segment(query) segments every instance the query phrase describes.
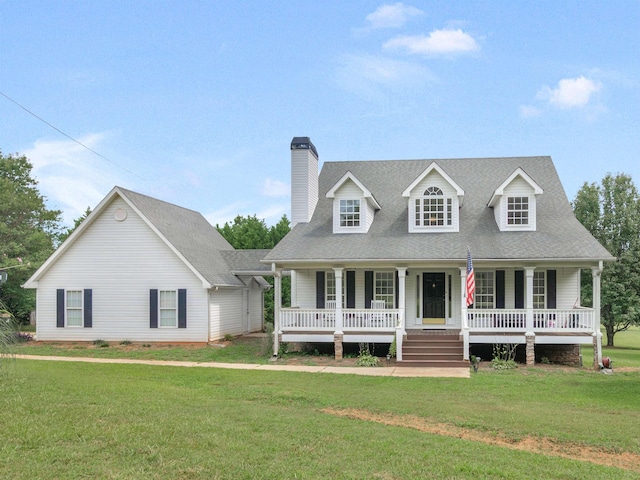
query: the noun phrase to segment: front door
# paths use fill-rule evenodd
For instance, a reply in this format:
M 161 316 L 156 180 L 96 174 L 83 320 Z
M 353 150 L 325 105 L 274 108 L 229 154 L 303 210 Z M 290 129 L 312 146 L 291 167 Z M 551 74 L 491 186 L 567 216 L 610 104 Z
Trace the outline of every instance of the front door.
M 445 273 L 428 273 L 423 273 L 423 324 L 446 324 L 445 311 Z

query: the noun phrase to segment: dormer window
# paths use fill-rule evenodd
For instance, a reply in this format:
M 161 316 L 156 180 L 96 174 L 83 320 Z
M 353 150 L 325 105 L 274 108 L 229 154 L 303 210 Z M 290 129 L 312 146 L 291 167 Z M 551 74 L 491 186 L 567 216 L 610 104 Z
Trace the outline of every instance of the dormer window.
M 326 194 L 327 198 L 333 199 L 333 233 L 338 234 L 342 234 L 367 233 L 373 221 L 375 215 L 375 211 L 380 209 L 380 206 L 371 193 L 349 170 Z
M 360 199 L 340 199 L 340 227 L 360 227 Z
M 408 198 L 409 222 L 408 229 L 410 233 L 424 233 L 455 232 L 459 231 L 459 210 L 465 193 L 436 163 L 432 163 L 429 167 L 410 184 L 402 193 L 403 197 Z
M 529 197 L 508 197 L 507 202 L 507 225 L 529 225 Z
M 415 199 L 415 223 L 416 227 L 427 227 L 448 226 L 452 226 L 452 198 L 445 198 L 442 189 L 431 185 L 424 193 L 423 197 Z
M 528 175 L 519 167 L 496 189 L 487 206 L 494 208 L 494 215 L 498 228 L 502 231 L 536 231 L 536 215 L 537 197 L 543 194 L 542 188 Z

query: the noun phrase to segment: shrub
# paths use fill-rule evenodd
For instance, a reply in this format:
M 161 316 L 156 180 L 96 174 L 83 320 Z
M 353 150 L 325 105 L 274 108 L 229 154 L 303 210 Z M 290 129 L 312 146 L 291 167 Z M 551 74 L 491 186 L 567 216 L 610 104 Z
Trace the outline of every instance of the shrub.
M 517 368 L 517 364 L 515 361 L 515 357 L 517 344 L 495 344 L 493 347 L 493 358 L 491 361 L 491 365 L 493 369 L 498 370 L 512 369 Z
M 234 338 L 235 337 L 231 334 L 228 333 L 224 335 L 223 340 L 226 341 L 232 341 Z
M 133 343 L 129 340 L 125 340 L 127 339 L 120 341 L 120 345 L 127 346 L 127 345 L 131 345 Z
M 93 341 L 93 345 L 99 348 L 102 348 L 109 347 L 109 343 L 106 341 L 101 339 L 97 339 Z
M 370 353 L 369 346 L 368 344 L 360 344 L 360 352 L 357 358 L 356 362 L 356 366 L 369 367 L 373 367 L 378 365 L 379 358 L 375 356 Z

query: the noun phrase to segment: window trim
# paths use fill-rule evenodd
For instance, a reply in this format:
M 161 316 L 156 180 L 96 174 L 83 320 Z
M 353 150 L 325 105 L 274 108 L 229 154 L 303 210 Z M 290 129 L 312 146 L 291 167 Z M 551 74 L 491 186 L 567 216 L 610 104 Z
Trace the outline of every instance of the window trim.
M 338 202 L 338 225 L 340 229 L 360 229 L 362 224 L 362 202 L 360 198 L 341 198 Z M 347 223 L 352 222 L 352 225 Z
M 479 270 L 475 272 L 475 286 L 474 309 L 495 309 L 496 301 L 496 275 L 494 270 Z M 483 285 L 483 283 L 490 278 L 490 285 Z M 486 293 L 482 292 L 485 288 L 491 291 Z M 479 299 L 483 298 L 486 300 L 480 301 Z
M 178 289 L 158 289 L 158 302 L 157 306 L 158 310 L 158 328 L 166 329 L 171 328 L 178 328 L 178 310 L 179 306 L 178 293 Z M 174 293 L 174 307 L 162 307 L 163 302 L 162 301 L 163 293 Z M 162 313 L 163 311 L 167 312 L 172 310 L 174 312 L 173 323 L 172 325 L 163 325 L 163 318 Z
M 506 227 L 514 229 L 525 229 L 531 227 L 531 196 L 513 195 L 506 197 L 506 206 L 505 210 L 506 218 Z M 521 221 L 525 218 L 526 222 Z
M 84 299 L 84 289 L 78 288 L 73 288 L 71 289 L 65 289 L 64 300 L 64 324 L 65 328 L 84 328 L 84 314 L 85 310 Z M 79 294 L 80 300 L 80 307 L 73 306 L 69 306 L 69 293 L 75 293 Z M 79 312 L 78 324 L 69 324 L 69 312 L 72 311 Z
M 547 277 L 546 270 L 535 270 L 533 276 L 533 290 L 532 294 L 533 298 L 533 303 L 532 307 L 535 309 L 547 309 Z
M 436 185 L 430 185 L 424 190 L 423 194 L 409 197 L 409 233 L 424 232 L 459 232 L 459 217 L 454 205 L 458 205 L 458 199 L 456 196 L 446 195 L 442 189 Z M 435 218 L 434 222 L 442 221 L 442 224 L 430 224 L 427 215 Z
M 395 304 L 396 287 L 396 276 L 395 271 L 380 270 L 382 271 L 374 271 L 373 280 L 373 296 L 372 300 L 376 301 L 385 300 L 385 308 L 394 308 Z M 391 291 L 383 294 L 379 292 L 378 287 L 379 279 L 379 275 L 390 276 L 391 282 Z M 389 278 L 386 278 L 384 280 L 388 282 Z M 387 301 L 390 296 L 391 301 Z

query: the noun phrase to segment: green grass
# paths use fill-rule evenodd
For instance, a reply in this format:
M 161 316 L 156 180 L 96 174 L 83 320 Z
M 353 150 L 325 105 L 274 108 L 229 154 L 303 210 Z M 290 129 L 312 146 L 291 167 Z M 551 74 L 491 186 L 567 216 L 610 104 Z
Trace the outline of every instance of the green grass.
M 280 479 L 284 478 L 461 479 L 624 479 L 639 478 L 637 472 L 499 447 L 392 426 L 326 414 L 323 409 L 358 409 L 385 415 L 416 415 L 428 422 L 443 422 L 492 436 L 498 435 L 516 440 L 528 436 L 551 438 L 556 441 L 640 454 L 640 379 L 636 372 L 607 375 L 583 370 L 553 371 L 534 368 L 500 372 L 482 370 L 469 379 L 405 378 L 109 364 L 94 364 L 15 360 L 0 381 L 0 477 L 16 479 L 64 478 L 152 479 Z
M 29 355 L 62 356 L 102 358 L 124 358 L 150 360 L 180 360 L 196 362 L 217 362 L 267 364 L 272 351 L 266 346 L 266 339 L 260 338 L 247 338 L 239 337 L 225 347 L 215 346 L 195 346 L 150 344 L 140 345 L 123 345 L 119 342 L 109 342 L 108 348 L 101 348 L 97 345 L 85 342 L 71 343 L 45 343 L 33 342 L 17 345 L 13 348 L 14 353 Z

